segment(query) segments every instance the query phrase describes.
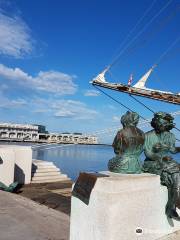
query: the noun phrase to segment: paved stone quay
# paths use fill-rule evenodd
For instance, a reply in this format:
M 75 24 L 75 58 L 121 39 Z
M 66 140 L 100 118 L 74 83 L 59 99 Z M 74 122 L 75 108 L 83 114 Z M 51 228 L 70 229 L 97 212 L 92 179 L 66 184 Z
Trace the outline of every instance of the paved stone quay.
M 69 231 L 70 221 L 69 216 L 70 212 L 70 208 L 71 186 L 72 182 L 68 181 L 68 182 L 51 183 L 41 184 L 31 184 L 23 186 L 19 191 L 21 195 L 13 194 L 1 191 L 0 192 L 0 203 L 1 201 L 0 210 L 1 217 L 0 220 L 0 240 L 69 240 Z M 158 240 L 180 240 L 180 231 L 179 231 L 157 239 Z M 97 238 L 92 240 L 98 240 Z M 57 210 L 51 209 L 53 208 Z M 33 199 L 34 201 L 30 200 Z
M 68 215 L 63 213 L 39 204 L 31 200 L 16 194 L 0 191 L 0 216 L 1 214 L 0 221 L 0 239 L 3 240 L 69 240 L 69 227 L 70 221 Z
M 71 201 L 71 195 L 72 181 L 68 180 L 64 181 L 63 181 L 51 183 L 39 183 L 35 184 L 35 183 L 22 186 L 19 190 L 19 194 L 32 200 L 43 205 L 45 205 L 48 207 L 64 213 L 68 215 L 70 215 Z

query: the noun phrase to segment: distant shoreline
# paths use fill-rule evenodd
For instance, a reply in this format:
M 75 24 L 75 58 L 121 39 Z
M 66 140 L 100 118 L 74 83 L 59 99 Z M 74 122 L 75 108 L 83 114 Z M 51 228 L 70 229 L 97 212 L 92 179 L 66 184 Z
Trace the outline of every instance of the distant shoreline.
M 71 143 L 50 143 L 43 141 L 35 141 L 37 142 L 25 140 L 24 141 L 15 139 L 0 139 L 0 143 L 31 143 L 35 145 L 38 144 L 45 144 L 43 143 L 52 144 L 62 145 L 67 144 L 67 145 L 69 144 L 73 144 Z M 85 144 L 87 143 L 80 143 L 76 144 L 73 145 L 91 145 L 106 146 L 112 146 L 111 144 L 99 143 L 87 144 L 89 143 Z

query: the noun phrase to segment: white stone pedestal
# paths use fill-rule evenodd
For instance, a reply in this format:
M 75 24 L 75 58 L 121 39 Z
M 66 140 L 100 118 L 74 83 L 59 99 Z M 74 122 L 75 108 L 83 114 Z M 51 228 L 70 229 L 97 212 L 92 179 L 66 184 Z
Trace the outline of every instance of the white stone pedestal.
M 18 182 L 18 183 L 25 184 L 29 184 L 31 181 L 32 160 L 32 148 L 29 146 L 13 146 L 14 148 L 13 147 L 15 154 L 15 169 L 14 180 Z
M 180 229 L 180 222 L 173 220 L 168 221 L 165 212 L 165 206 L 167 202 L 167 188 L 160 185 L 160 177 L 152 174 L 141 174 L 137 175 L 131 174 L 118 174 L 107 172 L 102 172 L 111 176 L 98 178 L 91 193 L 89 205 L 87 205 L 76 197 L 72 197 L 70 235 L 70 240 L 133 240 L 137 239 L 144 240 L 154 240 Z M 138 228 L 143 233 L 136 233 Z
M 0 164 L 0 182 L 1 182 L 8 186 L 12 183 L 14 182 L 14 173 L 15 163 L 14 165 L 15 159 L 15 155 L 13 149 L 5 148 L 5 147 L 0 145 L 0 156 L 3 162 L 3 163 Z
M 27 146 L 9 145 L 0 145 L 0 157 L 2 158 L 3 162 L 0 166 L 0 181 L 7 185 L 11 184 L 12 182 L 16 181 L 21 184 L 29 184 L 31 181 L 32 158 L 32 151 L 31 147 Z

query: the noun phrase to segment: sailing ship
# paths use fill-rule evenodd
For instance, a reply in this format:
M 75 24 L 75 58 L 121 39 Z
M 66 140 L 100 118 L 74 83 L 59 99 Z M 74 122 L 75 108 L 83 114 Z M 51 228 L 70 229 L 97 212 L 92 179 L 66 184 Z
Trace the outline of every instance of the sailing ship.
M 103 71 L 99 74 L 91 81 L 92 85 L 110 89 L 121 92 L 127 93 L 130 95 L 135 95 L 153 99 L 170 103 L 180 105 L 180 93 L 176 93 L 147 88 L 145 85 L 147 80 L 153 71 L 155 67 L 156 66 L 153 66 L 143 75 L 135 85 L 131 86 L 130 84 L 116 83 L 112 83 L 107 81 L 104 75 L 108 72 L 109 68 L 108 66 L 104 71 Z

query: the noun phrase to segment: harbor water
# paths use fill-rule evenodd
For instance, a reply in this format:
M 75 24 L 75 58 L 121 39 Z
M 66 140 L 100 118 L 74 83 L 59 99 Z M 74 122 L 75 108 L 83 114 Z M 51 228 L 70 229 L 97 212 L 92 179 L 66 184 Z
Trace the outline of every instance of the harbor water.
M 108 160 L 114 157 L 114 152 L 112 147 L 108 145 L 90 145 L 68 144 L 61 144 L 63 145 L 55 144 L 41 144 L 21 143 L 1 143 L 0 144 L 27 145 L 32 146 L 33 152 L 33 159 L 36 159 L 53 162 L 59 169 L 60 167 L 61 172 L 66 174 L 74 181 L 76 180 L 80 172 L 95 172 L 108 170 L 107 169 Z M 176 154 L 172 156 L 176 161 L 180 163 L 180 154 Z M 141 157 L 141 163 L 146 158 L 143 153 Z
M 87 171 L 90 172 L 95 172 L 107 170 L 107 164 L 109 160 L 114 156 L 113 147 L 106 145 L 80 145 L 74 144 L 76 145 L 52 145 L 37 147 L 34 148 L 33 153 L 33 158 L 48 161 L 52 161 L 56 166 L 60 168 L 62 172 L 67 174 L 74 182 L 79 174 L 79 172 Z M 173 156 L 176 160 L 176 161 L 180 162 L 180 153 Z M 141 157 L 141 162 L 145 158 L 143 154 Z
M 67 174 L 73 181 L 78 177 L 80 171 L 81 172 L 85 171 L 92 172 L 96 172 L 104 170 L 107 170 L 107 164 L 109 159 L 113 157 L 114 154 L 111 146 L 101 145 L 77 145 L 79 144 L 70 145 L 66 144 L 68 145 L 52 145 L 37 147 L 34 148 L 33 153 L 33 158 L 48 161 L 52 161 L 56 166 L 60 168 L 62 172 Z

